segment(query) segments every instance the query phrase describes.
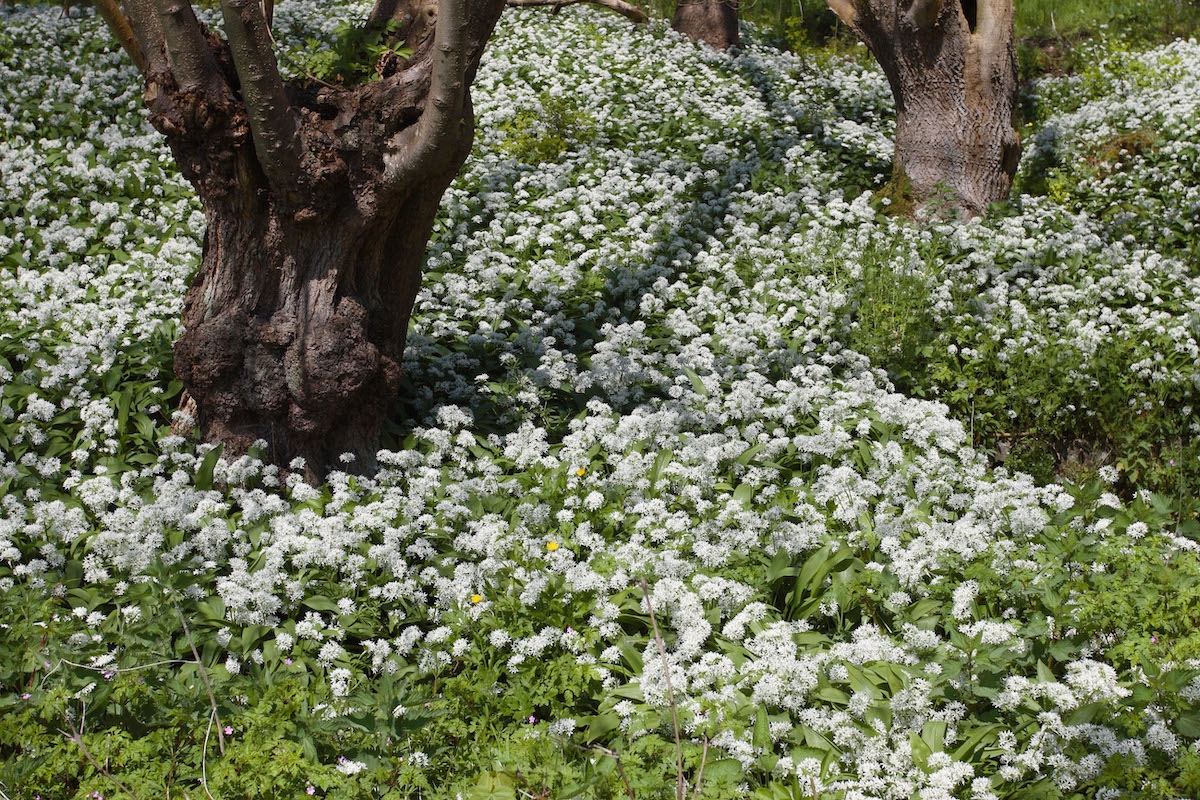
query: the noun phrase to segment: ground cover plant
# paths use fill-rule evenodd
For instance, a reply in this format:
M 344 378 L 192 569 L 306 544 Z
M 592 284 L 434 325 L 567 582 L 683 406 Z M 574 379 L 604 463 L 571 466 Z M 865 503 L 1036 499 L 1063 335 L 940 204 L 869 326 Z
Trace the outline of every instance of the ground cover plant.
M 160 797 L 528 797 L 991 798 L 1190 798 L 1200 793 L 1196 413 L 1200 327 L 1196 262 L 1196 91 L 1200 46 L 1184 41 L 1144 52 L 1101 50 L 1090 73 L 1042 81 L 1016 201 L 983 221 L 919 224 L 890 216 L 877 190 L 890 172 L 891 98 L 881 74 L 860 60 L 806 61 L 747 37 L 741 53 L 719 56 L 654 25 L 642 30 L 587 10 L 507 15 L 476 80 L 477 150 L 443 204 L 406 357 L 410 429 L 391 428 L 375 476 L 334 475 L 320 487 L 189 439 L 170 357 L 183 290 L 199 258 L 202 215 L 142 113 L 136 77 L 96 20 L 33 7 L 1 19 L 0 450 L 0 789 L 7 798 Z M 306 2 L 278 6 L 276 35 L 286 48 L 337 35 Z

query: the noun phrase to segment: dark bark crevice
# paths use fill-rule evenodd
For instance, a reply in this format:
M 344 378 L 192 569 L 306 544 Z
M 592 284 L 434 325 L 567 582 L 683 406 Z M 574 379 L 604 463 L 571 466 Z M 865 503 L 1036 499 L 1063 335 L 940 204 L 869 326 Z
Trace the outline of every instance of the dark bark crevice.
M 970 32 L 975 33 L 977 25 L 977 15 L 976 0 L 961 0 L 961 5 L 963 14 Z

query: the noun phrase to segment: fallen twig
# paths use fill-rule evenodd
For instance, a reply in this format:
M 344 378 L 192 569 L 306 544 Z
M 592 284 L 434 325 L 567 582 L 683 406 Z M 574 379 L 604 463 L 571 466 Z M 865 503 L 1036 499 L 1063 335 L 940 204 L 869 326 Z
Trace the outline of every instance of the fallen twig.
M 602 6 L 614 11 L 638 23 L 645 23 L 649 21 L 649 17 L 639 8 L 622 0 L 506 0 L 507 7 L 516 7 L 550 6 L 555 14 L 563 7 L 583 3 L 589 3 Z

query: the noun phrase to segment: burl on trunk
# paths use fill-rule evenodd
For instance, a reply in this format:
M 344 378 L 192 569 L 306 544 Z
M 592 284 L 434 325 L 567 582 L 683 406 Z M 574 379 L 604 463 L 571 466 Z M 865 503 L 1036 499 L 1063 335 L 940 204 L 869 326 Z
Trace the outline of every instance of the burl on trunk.
M 894 95 L 897 117 L 894 166 L 896 183 L 907 183 L 919 206 L 942 194 L 946 202 L 970 215 L 982 214 L 988 204 L 1007 198 L 1020 156 L 1020 139 L 1013 122 L 1018 86 L 1013 34 L 1013 0 L 827 0 L 828 5 L 859 36 L 882 66 Z
M 382 425 L 396 397 L 408 324 L 420 281 L 421 264 L 440 198 L 470 151 L 474 119 L 468 90 L 486 42 L 505 4 L 497 0 L 378 0 L 368 25 L 399 19 L 412 56 L 384 58 L 376 66 L 381 79 L 356 86 L 331 86 L 308 80 L 283 82 L 275 60 L 263 7 L 258 0 L 221 0 L 225 40 L 199 24 L 188 0 L 126 0 L 119 11 L 111 0 L 100 0 L 127 50 L 143 70 L 151 121 L 165 136 L 184 175 L 193 183 L 208 219 L 202 265 L 185 299 L 184 332 L 175 349 L 175 369 L 196 404 L 200 433 L 235 454 L 264 439 L 271 461 L 286 466 L 298 456 L 306 459 L 309 477 L 317 477 L 344 452 L 354 453 L 361 469 L 372 464 Z

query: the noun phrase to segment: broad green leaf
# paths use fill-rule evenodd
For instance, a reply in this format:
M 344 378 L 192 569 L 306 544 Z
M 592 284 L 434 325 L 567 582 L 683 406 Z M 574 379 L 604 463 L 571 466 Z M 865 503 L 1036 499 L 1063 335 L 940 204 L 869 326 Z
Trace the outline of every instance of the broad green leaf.
M 971 753 L 979 747 L 989 745 L 997 741 L 999 732 L 1005 728 L 997 724 L 986 724 L 973 729 L 964 741 L 953 751 L 952 755 L 955 760 L 962 761 L 968 760 Z
M 909 731 L 909 736 L 913 760 L 922 770 L 928 769 L 928 761 L 929 757 L 933 752 L 929 746 L 916 731 Z
M 1200 712 L 1196 712 L 1179 717 L 1176 721 L 1176 731 L 1181 735 L 1192 739 L 1200 738 Z
M 302 605 L 316 611 L 335 613 L 340 613 L 340 609 L 337 603 L 330 598 L 325 596 L 318 595 L 316 596 L 307 597 L 302 600 Z
M 732 783 L 742 780 L 744 773 L 741 763 L 737 759 L 727 758 L 712 762 L 705 767 L 704 780 L 717 782 Z
M 921 733 L 921 738 L 929 747 L 932 753 L 944 752 L 945 747 L 945 739 L 949 724 L 944 721 L 929 721 L 923 725 Z
M 470 800 L 516 800 L 516 784 L 513 778 L 505 773 L 491 772 L 482 774 L 468 796 Z
M 765 578 L 765 582 L 769 585 L 782 577 L 794 576 L 796 571 L 792 564 L 792 558 L 789 553 L 782 549 L 777 552 L 768 568 Z
M 201 490 L 211 490 L 213 481 L 213 473 L 215 466 L 221 455 L 223 449 L 223 445 L 219 445 L 207 453 L 201 463 L 196 473 L 194 483 L 197 488 Z
M 688 367 L 683 367 L 683 371 L 688 377 L 695 392 L 705 397 L 708 397 L 708 390 L 701 378 L 695 371 Z
M 651 485 L 656 484 L 661 477 L 664 469 L 673 458 L 673 452 L 669 449 L 664 448 L 658 453 L 648 476 Z
M 764 449 L 765 444 L 760 442 L 749 447 L 740 454 L 736 459 L 736 463 L 743 466 L 747 465 L 753 460 L 756 455 Z
M 619 729 L 621 721 L 619 715 L 613 712 L 608 712 L 591 717 L 586 729 L 585 736 L 586 741 L 593 741 L 598 740 L 614 730 Z
M 757 710 L 754 723 L 752 743 L 756 748 L 766 749 L 771 746 L 771 741 L 768 716 L 765 708 L 761 706 Z

